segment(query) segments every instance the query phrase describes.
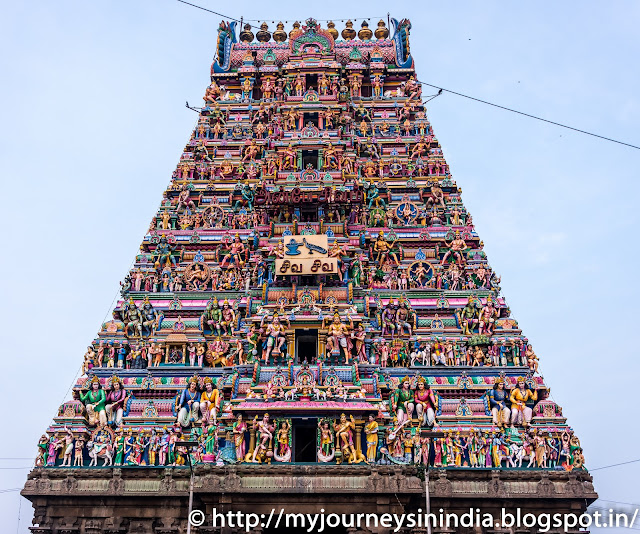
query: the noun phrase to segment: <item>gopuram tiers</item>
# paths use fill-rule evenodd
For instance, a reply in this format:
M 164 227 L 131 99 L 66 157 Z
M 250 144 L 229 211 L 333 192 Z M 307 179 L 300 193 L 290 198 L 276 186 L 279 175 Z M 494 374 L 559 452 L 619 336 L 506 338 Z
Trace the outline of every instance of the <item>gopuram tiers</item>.
M 220 23 L 216 53 L 196 124 L 130 272 L 121 284 L 121 299 L 84 354 L 84 372 L 38 444 L 38 459 L 22 493 L 35 507 L 34 533 L 186 532 L 190 465 L 195 470 L 194 507 L 210 512 L 212 508 L 267 510 L 278 503 L 291 511 L 394 511 L 422 507 L 427 483 L 434 509 L 461 510 L 521 506 L 530 511 L 581 511 L 596 497 L 578 440 L 538 371 L 538 358 L 500 292 L 500 279 L 491 266 L 427 115 L 409 46 L 410 21 L 390 19 L 392 36 L 384 21 L 354 29 L 350 20 L 341 33 L 310 18 L 287 33 L 280 22 L 272 34 L 266 23 L 257 28 Z M 219 532 L 205 523 L 197 532 Z M 386 532 L 383 528 L 350 532 Z

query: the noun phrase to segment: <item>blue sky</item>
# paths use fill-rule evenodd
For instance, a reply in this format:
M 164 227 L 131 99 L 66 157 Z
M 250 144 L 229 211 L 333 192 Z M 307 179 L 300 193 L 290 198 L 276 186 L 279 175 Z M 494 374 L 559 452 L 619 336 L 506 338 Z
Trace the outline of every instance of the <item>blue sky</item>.
M 0 342 L 5 380 L 1 392 L 0 489 L 22 487 L 30 461 L 6 459 L 34 457 L 37 439 L 67 396 L 87 345 L 109 313 L 119 283 L 130 266 L 197 116 L 184 108 L 184 101 L 199 104 L 206 86 L 220 18 L 173 1 L 97 2 L 35 0 L 30 2 L 3 2 L 0 23 L 1 114 L 0 151 L 4 228 L 0 266 L 1 323 Z M 491 265 L 502 277 L 503 293 L 541 360 L 541 372 L 583 444 L 588 466 L 597 467 L 639 458 L 636 394 L 639 363 L 636 267 L 639 257 L 633 234 L 639 223 L 637 170 L 640 152 L 446 94 L 430 102 L 427 112 L 487 251 Z M 322 9 L 310 9 L 297 2 L 259 3 L 236 1 L 224 8 L 211 0 L 200 0 L 201 5 L 236 16 L 272 21 L 334 18 L 340 31 L 344 26 L 340 19 L 372 17 L 371 26 L 393 6 L 392 17 L 412 19 L 411 48 L 421 80 L 640 146 L 640 75 L 638 69 L 640 4 L 632 1 L 600 2 L 393 2 L 322 2 Z M 639 463 L 594 472 L 596 488 L 603 499 L 640 504 Z M 6 532 L 26 533 L 31 519 L 31 505 L 23 500 L 18 530 L 18 493 L 0 493 L 0 511 Z

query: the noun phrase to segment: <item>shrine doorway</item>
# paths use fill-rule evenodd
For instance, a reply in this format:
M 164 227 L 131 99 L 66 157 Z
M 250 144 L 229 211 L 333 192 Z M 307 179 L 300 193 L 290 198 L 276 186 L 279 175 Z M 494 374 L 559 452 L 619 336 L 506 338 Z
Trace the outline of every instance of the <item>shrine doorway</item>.
M 296 330 L 295 334 L 296 352 L 296 363 L 299 364 L 306 363 L 311 364 L 315 363 L 317 357 L 318 343 L 318 331 L 314 329 L 305 329 L 303 330 Z
M 307 166 L 310 165 L 312 169 L 318 169 L 318 164 L 319 154 L 318 150 L 302 150 L 302 160 L 303 166 L 302 164 L 303 169 L 307 169 Z
M 317 426 L 318 422 L 316 418 L 299 418 L 292 420 L 293 440 L 293 461 L 297 463 L 315 463 L 317 460 L 316 454 L 317 440 Z

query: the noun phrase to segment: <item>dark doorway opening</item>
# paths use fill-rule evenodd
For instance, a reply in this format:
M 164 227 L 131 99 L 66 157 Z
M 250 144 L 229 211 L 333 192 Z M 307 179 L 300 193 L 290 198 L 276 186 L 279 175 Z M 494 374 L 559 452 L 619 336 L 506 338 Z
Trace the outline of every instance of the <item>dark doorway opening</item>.
M 296 330 L 296 358 L 298 364 L 305 363 L 313 364 L 315 362 L 317 355 L 317 342 L 318 334 L 317 330 Z
M 317 127 L 318 127 L 319 124 L 318 119 L 318 113 L 306 112 L 308 113 L 304 113 L 303 118 L 303 125 L 306 127 L 311 125 Z
M 317 169 L 318 165 L 318 150 L 302 150 L 303 162 L 303 169 L 306 169 L 310 163 L 312 169 Z
M 317 420 L 314 418 L 293 419 L 293 442 L 294 462 L 312 463 L 316 462 L 317 432 Z
M 318 89 L 317 85 L 318 81 L 318 75 L 316 74 L 307 74 L 306 77 L 306 89 L 308 90 L 312 89 L 317 91 Z

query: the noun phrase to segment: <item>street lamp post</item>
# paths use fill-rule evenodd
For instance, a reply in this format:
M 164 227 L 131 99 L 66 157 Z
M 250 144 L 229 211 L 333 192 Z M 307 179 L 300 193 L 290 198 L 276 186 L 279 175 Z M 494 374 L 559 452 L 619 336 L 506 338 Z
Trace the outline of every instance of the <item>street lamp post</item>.
M 426 507 L 427 525 L 427 533 L 432 534 L 432 527 L 430 518 L 431 510 L 430 496 L 429 483 L 430 479 L 429 462 L 427 457 L 427 461 L 425 465 L 425 499 Z M 445 436 L 444 432 L 439 432 L 427 431 L 422 434 L 430 439 L 429 443 L 430 445 L 433 438 L 439 438 Z
M 191 448 L 199 446 L 199 443 L 196 441 L 176 441 L 175 445 L 178 446 L 187 448 L 187 455 L 190 471 L 189 496 L 188 510 L 187 525 L 187 534 L 191 534 L 191 515 L 193 507 L 193 499 L 194 477 L 194 472 L 192 463 L 191 458 Z

